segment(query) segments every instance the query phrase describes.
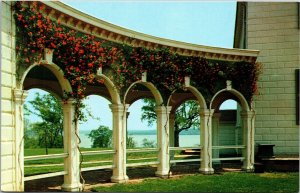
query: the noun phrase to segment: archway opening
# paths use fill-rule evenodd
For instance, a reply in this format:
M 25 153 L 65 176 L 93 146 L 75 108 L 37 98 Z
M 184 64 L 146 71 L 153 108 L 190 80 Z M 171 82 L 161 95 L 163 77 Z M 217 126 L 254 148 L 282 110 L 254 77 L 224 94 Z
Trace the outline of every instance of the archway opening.
M 156 119 L 156 115 L 154 109 L 155 105 L 155 101 L 151 98 L 143 98 L 145 99 L 140 99 L 131 104 L 128 110 L 127 117 L 128 115 L 127 132 L 127 148 L 153 148 L 157 147 L 157 142 Z
M 229 99 L 229 100 L 224 101 L 221 105 L 219 109 L 220 110 L 215 113 L 220 113 L 219 122 L 219 134 L 218 132 L 219 138 L 218 146 L 237 146 L 242 145 L 242 132 L 241 125 L 240 110 L 241 108 L 239 104 L 234 100 Z M 219 156 L 222 157 L 240 157 L 241 155 L 241 150 L 239 149 L 220 149 L 219 152 Z
M 200 115 L 201 109 L 206 109 L 205 103 L 204 99 L 201 94 L 198 90 L 192 87 L 188 87 L 184 90 L 178 90 L 171 95 L 168 101 L 168 105 L 173 107 L 172 108 L 169 119 L 170 137 L 170 155 L 171 171 L 174 172 L 178 169 L 182 167 L 188 168 L 194 170 L 199 170 L 199 163 L 201 160 L 201 141 L 200 136 L 201 130 L 200 123 Z
M 38 135 L 43 135 L 46 137 L 34 137 L 40 141 L 37 143 L 39 148 L 27 149 L 28 145 L 26 142 L 26 136 L 23 137 L 26 147 L 24 153 L 24 168 L 25 172 L 22 174 L 25 178 L 21 179 L 25 181 L 24 186 L 26 192 L 28 187 L 32 191 L 32 187 L 35 187 L 35 179 L 47 178 L 50 176 L 57 176 L 66 175 L 65 166 L 65 161 L 68 156 L 68 152 L 64 151 L 66 147 L 64 142 L 66 138 L 65 132 L 63 104 L 62 101 L 64 91 L 71 91 L 70 85 L 64 77 L 63 73 L 57 65 L 53 64 L 39 64 L 41 65 L 33 64 L 25 71 L 20 84 L 20 88 L 24 90 L 29 90 L 29 97 L 27 97 L 26 101 L 32 100 L 37 110 L 28 114 L 42 115 L 39 123 L 34 125 L 34 128 L 29 129 L 39 131 Z M 35 93 L 39 93 L 40 95 L 38 101 L 36 98 Z M 29 130 L 29 135 L 33 135 L 35 133 Z M 34 143 L 34 139 L 30 140 L 31 142 Z M 24 132 L 22 127 L 20 132 Z M 22 157 L 23 153 L 18 153 Z M 61 184 L 65 183 L 62 179 Z M 23 159 L 18 161 L 23 162 Z M 33 92 L 33 98 L 31 96 Z
M 152 165 L 158 165 L 158 142 L 157 119 L 157 115 L 155 109 L 156 106 L 162 102 L 156 100 L 161 98 L 158 92 L 154 94 L 155 91 L 153 85 L 150 85 L 150 83 L 144 83 L 140 84 L 138 83 L 129 88 L 125 100 L 126 104 L 130 104 L 127 115 L 127 166 L 148 165 L 151 167 L 151 173 L 148 174 L 153 177 L 156 169 Z M 128 175 L 129 179 L 133 175 L 129 171 Z
M 197 101 L 193 100 L 188 100 L 184 102 L 176 109 L 175 113 L 174 132 L 174 147 L 199 147 L 200 145 L 200 117 L 199 113 L 200 111 L 200 107 Z
M 64 160 L 63 156 L 55 158 L 56 155 L 60 154 L 62 155 L 64 151 L 63 146 L 64 146 L 63 139 L 64 135 L 63 126 L 63 117 L 61 100 L 51 93 L 41 89 L 28 89 L 28 95 L 24 104 L 24 161 L 25 191 L 32 186 L 31 181 L 35 176 L 50 173 L 64 171 Z M 49 159 L 45 159 L 45 157 L 49 157 Z
M 245 132 L 243 128 L 241 115 L 241 111 L 249 109 L 245 100 L 243 100 L 244 98 L 238 91 L 234 90 L 224 91 L 218 93 L 213 99 L 211 106 L 214 110 L 214 113 L 212 117 L 212 160 L 215 166 L 223 166 L 228 164 L 232 167 L 240 169 L 245 158 L 242 153 L 245 150 L 246 146 L 243 139 L 243 133 Z
M 96 167 L 103 169 L 106 168 L 111 168 L 113 159 L 112 153 L 105 154 L 104 152 L 108 150 L 112 152 L 113 146 L 113 142 L 112 113 L 109 107 L 111 103 L 109 100 L 101 96 L 92 94 L 86 97 L 83 101 L 84 108 L 83 111 L 85 118 L 83 121 L 79 122 L 79 130 L 80 144 L 79 144 L 82 156 L 81 163 L 81 167 L 86 169 L 82 170 L 90 170 L 87 168 Z M 91 154 L 91 152 L 96 152 L 96 150 L 100 154 Z

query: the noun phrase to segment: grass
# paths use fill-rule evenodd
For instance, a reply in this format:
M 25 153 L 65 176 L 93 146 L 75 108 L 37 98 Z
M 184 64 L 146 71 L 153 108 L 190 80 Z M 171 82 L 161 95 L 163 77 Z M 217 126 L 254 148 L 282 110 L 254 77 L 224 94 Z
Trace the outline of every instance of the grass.
M 174 179 L 147 179 L 140 183 L 130 184 L 116 184 L 112 186 L 108 187 L 96 187 L 91 191 L 104 192 L 274 192 L 278 193 L 299 192 L 299 172 L 287 173 L 267 173 L 257 174 L 253 173 L 233 172 L 227 172 L 220 175 L 203 175 L 199 174 L 188 176 L 184 176 L 180 178 Z

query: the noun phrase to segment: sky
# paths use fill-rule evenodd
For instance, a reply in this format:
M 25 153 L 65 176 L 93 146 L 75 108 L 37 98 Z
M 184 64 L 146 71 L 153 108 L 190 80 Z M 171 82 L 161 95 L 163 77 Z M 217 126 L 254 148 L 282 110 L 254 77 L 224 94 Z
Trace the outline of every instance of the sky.
M 228 48 L 232 48 L 233 44 L 234 31 L 236 8 L 236 1 L 169 1 L 115 1 L 102 1 L 64 0 L 62 2 L 70 6 L 83 12 L 110 23 L 129 29 L 158 37 L 202 45 Z M 85 130 L 96 129 L 102 124 L 111 128 L 112 124 L 112 114 L 108 106 L 110 102 L 102 97 L 94 95 L 91 95 L 84 101 L 89 107 L 94 116 L 100 117 L 100 121 L 92 120 L 80 125 L 80 130 Z M 148 127 L 147 122 L 141 122 L 141 108 L 143 104 L 142 100 L 138 100 L 129 107 L 128 130 L 140 130 L 155 129 L 156 126 Z M 221 105 L 221 109 L 236 109 L 236 102 L 232 101 L 227 101 Z M 31 89 L 25 103 L 34 99 L 34 92 L 46 93 L 38 89 Z M 31 121 L 39 121 L 36 116 L 31 115 Z

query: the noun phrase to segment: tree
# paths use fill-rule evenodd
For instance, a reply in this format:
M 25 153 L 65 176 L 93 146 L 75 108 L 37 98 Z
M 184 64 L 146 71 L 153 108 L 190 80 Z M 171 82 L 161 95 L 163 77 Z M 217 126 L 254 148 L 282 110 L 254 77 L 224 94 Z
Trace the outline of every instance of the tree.
M 39 147 L 46 147 L 46 153 L 48 153 L 48 148 L 58 148 L 63 147 L 63 117 L 62 108 L 59 100 L 54 97 L 54 96 L 50 94 L 46 94 L 42 95 L 37 92 L 35 96 L 34 100 L 28 102 L 31 104 L 32 108 L 30 108 L 26 105 L 24 105 L 25 115 L 27 115 L 30 113 L 34 114 L 41 118 L 42 121 L 31 125 L 31 130 L 38 136 L 39 142 Z
M 143 144 L 143 147 L 149 148 L 153 148 L 157 146 L 155 142 L 156 141 L 150 140 L 149 140 L 146 138 L 144 138 L 142 142 L 143 142 L 142 146 Z
M 92 141 L 92 148 L 101 147 L 111 147 L 112 145 L 112 130 L 111 130 L 106 126 L 100 125 L 98 129 L 92 130 L 88 135 L 89 139 L 90 137 Z
M 28 118 L 24 117 L 24 148 L 35 148 L 39 147 L 38 142 L 38 138 L 35 132 L 34 130 L 33 132 L 32 125 L 34 124 L 31 124 Z
M 192 100 L 189 100 L 180 105 L 177 109 L 175 113 L 174 135 L 174 146 L 177 147 L 179 146 L 179 135 L 182 131 L 190 129 L 197 129 L 199 128 L 200 120 L 199 112 L 200 108 L 197 102 Z M 151 126 L 156 120 L 156 114 L 154 109 L 155 107 L 155 101 L 152 99 L 144 99 L 144 102 L 147 104 L 142 107 L 142 113 L 141 120 L 143 121 L 147 121 L 149 126 Z
M 133 137 L 129 136 L 127 136 L 126 142 L 127 148 L 132 148 L 136 147 L 136 141 L 134 141 Z

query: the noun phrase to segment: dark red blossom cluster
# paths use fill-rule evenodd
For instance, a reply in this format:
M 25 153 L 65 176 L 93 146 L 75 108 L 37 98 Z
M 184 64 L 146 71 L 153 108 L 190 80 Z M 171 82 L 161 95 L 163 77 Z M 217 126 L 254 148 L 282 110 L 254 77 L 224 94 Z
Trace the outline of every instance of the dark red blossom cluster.
M 74 92 L 69 93 L 68 95 L 75 98 L 83 98 L 85 89 L 87 84 L 103 83 L 103 79 L 96 79 L 94 75 L 99 67 L 102 67 L 103 63 L 111 62 L 116 58 L 117 48 L 113 47 L 106 47 L 102 46 L 103 41 L 95 40 L 94 36 L 88 35 L 84 35 L 80 36 L 76 31 L 67 28 L 59 24 L 61 22 L 55 22 L 44 16 L 41 12 L 45 7 L 38 7 L 37 2 L 32 2 L 29 7 L 24 7 L 21 5 L 25 2 L 18 2 L 15 6 L 15 16 L 17 24 L 17 33 L 22 37 L 17 39 L 17 48 L 19 63 L 24 63 L 29 65 L 42 59 L 43 53 L 45 48 L 54 49 L 54 63 L 58 64 L 65 72 L 65 76 L 70 82 Z

